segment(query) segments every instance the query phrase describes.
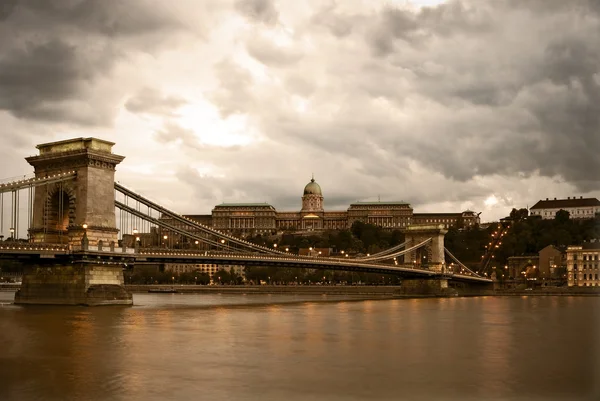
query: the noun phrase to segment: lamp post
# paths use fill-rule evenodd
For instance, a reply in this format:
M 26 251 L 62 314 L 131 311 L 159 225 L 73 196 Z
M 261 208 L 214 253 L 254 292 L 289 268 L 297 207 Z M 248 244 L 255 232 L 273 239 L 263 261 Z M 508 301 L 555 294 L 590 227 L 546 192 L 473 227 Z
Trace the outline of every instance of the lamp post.
M 9 230 L 10 232 L 10 236 L 11 240 L 14 240 L 15 228 L 11 227 Z
M 132 232 L 133 232 L 134 238 L 134 248 L 138 249 L 137 248 L 139 247 L 140 237 L 138 236 L 138 232 L 137 228 L 134 228 Z
M 197 239 L 195 242 L 196 247 L 199 249 L 199 245 L 198 247 L 199 244 L 199 242 Z
M 165 248 L 166 249 L 168 248 L 167 243 L 168 236 L 166 235 L 163 236 L 163 237 Z
M 85 250 L 87 250 L 89 245 L 89 241 L 87 235 L 87 230 L 88 226 L 87 223 L 83 223 L 82 226 L 83 230 L 84 228 L 84 233 L 81 242 L 82 248 Z
M 222 250 L 224 253 L 225 249 L 225 239 L 221 239 L 221 241 L 220 241 L 222 245 Z

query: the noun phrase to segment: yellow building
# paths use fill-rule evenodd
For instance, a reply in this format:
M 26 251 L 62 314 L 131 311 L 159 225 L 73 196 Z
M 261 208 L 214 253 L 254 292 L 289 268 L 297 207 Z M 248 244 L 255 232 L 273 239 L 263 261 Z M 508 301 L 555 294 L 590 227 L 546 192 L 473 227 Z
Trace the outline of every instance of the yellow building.
M 567 268 L 568 286 L 576 286 L 580 287 L 589 286 L 600 286 L 600 242 L 593 240 L 591 242 L 587 242 L 579 246 L 569 246 L 567 249 Z

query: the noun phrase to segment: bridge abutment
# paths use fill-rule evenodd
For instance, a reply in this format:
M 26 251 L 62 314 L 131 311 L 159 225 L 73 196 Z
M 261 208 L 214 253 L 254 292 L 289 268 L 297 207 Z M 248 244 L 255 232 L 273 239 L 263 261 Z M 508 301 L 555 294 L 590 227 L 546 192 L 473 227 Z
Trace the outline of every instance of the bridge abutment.
M 49 265 L 41 264 L 27 267 L 23 276 L 21 288 L 15 295 L 15 304 L 47 305 L 83 305 L 88 306 L 111 305 L 133 305 L 132 296 L 125 288 L 122 265 L 91 264 L 82 262 L 74 263 L 61 263 Z

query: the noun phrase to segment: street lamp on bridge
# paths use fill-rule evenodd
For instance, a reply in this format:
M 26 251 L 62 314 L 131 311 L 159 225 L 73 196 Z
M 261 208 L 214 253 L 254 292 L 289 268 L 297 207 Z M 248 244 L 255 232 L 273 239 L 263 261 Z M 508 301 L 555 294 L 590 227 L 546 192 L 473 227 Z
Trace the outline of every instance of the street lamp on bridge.
M 134 227 L 133 232 L 135 239 L 134 247 L 137 248 L 139 247 L 140 239 L 139 235 L 137 234 L 139 233 L 137 228 L 135 228 Z
M 165 235 L 163 237 L 164 242 L 163 242 L 165 246 L 165 249 L 168 248 L 167 243 L 168 237 L 169 236 Z

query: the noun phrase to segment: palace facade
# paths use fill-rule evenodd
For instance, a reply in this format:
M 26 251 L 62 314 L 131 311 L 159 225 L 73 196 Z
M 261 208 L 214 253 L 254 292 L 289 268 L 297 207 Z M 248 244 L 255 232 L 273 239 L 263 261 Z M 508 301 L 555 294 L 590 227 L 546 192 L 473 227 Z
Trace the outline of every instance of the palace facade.
M 320 185 L 313 179 L 305 186 L 301 200 L 301 209 L 297 211 L 277 211 L 275 207 L 267 203 L 223 203 L 215 206 L 211 215 L 189 215 L 185 216 L 209 227 L 241 237 L 257 234 L 281 232 L 308 232 L 313 231 L 349 229 L 356 220 L 375 225 L 388 229 L 402 229 L 415 224 L 435 224 L 442 225 L 446 228 L 453 226 L 468 227 L 479 223 L 479 214 L 469 210 L 455 213 L 414 213 L 409 203 L 403 201 L 387 202 L 358 202 L 350 204 L 347 210 L 339 211 L 324 211 L 324 199 Z

